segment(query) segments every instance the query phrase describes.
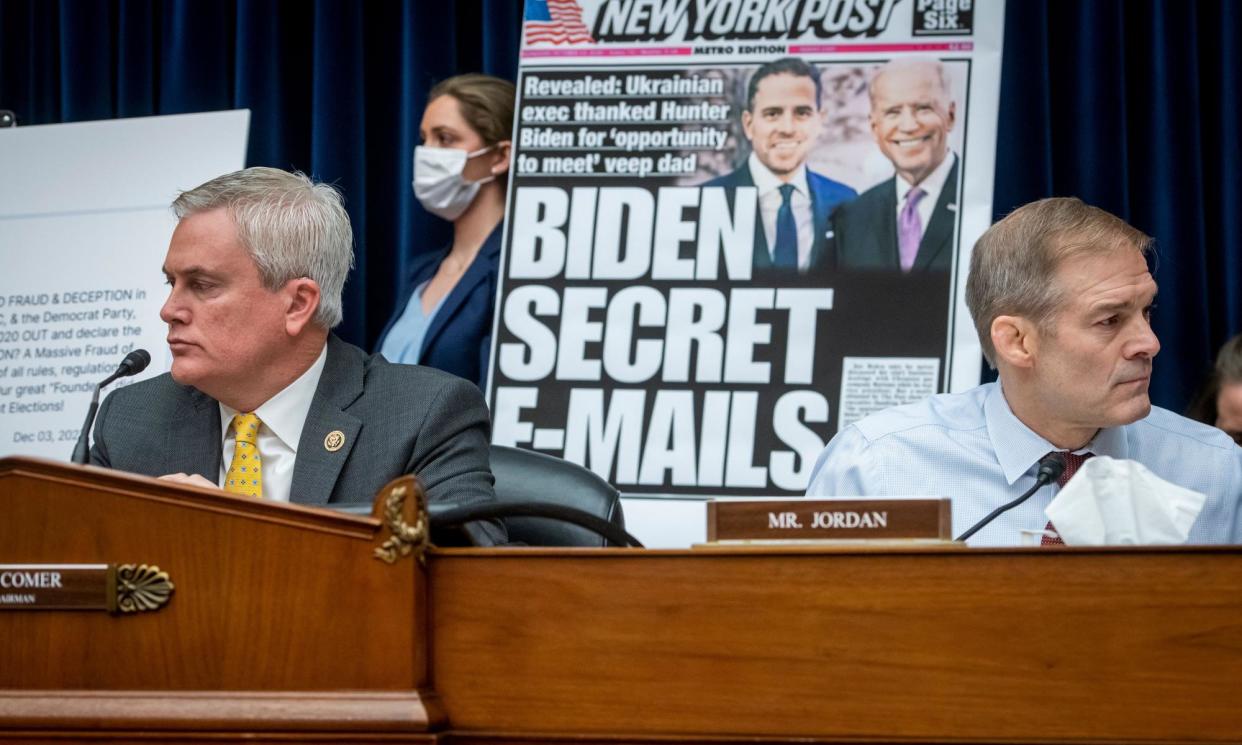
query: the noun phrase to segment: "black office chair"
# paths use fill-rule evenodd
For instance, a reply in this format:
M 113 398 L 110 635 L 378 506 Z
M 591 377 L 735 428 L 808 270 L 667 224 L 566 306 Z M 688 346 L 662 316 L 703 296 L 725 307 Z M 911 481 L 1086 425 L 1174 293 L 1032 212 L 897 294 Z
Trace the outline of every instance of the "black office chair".
M 462 506 L 438 501 L 427 506 L 432 527 L 432 542 L 440 547 L 470 545 L 461 528 L 463 524 L 478 521 L 500 520 L 504 522 L 510 542 L 529 546 L 570 547 L 641 546 L 640 542 L 627 532 L 619 492 L 606 481 L 587 469 L 559 458 L 528 450 L 492 445 L 490 449 L 491 469 L 494 475 L 496 501 Z M 370 515 L 373 505 L 359 502 L 327 505 L 331 508 L 351 514 Z
M 560 458 L 533 451 L 492 444 L 490 448 L 491 469 L 494 475 L 496 496 L 501 505 L 538 504 L 573 508 L 607 521 L 623 532 L 625 524 L 620 494 L 616 488 L 588 469 Z M 562 521 L 540 517 L 504 517 L 511 541 L 533 546 L 567 546 L 598 547 L 615 545 L 588 529 Z

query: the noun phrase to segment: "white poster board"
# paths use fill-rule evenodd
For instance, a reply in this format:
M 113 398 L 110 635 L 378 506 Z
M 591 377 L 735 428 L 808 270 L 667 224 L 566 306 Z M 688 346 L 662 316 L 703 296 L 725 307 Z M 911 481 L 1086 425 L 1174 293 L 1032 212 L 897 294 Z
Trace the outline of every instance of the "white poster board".
M 78 436 L 94 385 L 112 373 L 126 353 L 136 348 L 149 349 L 153 361 L 144 374 L 115 384 L 120 385 L 167 371 L 171 362 L 159 313 L 166 294 L 161 266 L 175 222 L 169 206 L 179 192 L 243 167 L 250 119 L 248 110 L 0 129 L 0 280 L 0 455 L 21 454 L 68 460 Z

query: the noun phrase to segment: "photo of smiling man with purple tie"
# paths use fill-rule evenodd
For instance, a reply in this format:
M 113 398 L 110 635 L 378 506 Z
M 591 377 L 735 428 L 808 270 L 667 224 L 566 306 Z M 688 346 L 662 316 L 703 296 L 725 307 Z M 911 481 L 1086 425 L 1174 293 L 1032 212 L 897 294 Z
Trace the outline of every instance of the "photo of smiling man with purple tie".
M 832 216 L 837 266 L 842 269 L 896 271 L 906 274 L 931 271 L 949 271 L 953 257 L 953 237 L 958 204 L 959 160 L 948 144 L 957 117 L 948 74 L 940 61 L 922 58 L 893 61 L 878 69 L 869 82 L 870 127 L 880 152 L 893 164 L 894 176 L 863 193 L 858 199 L 840 206 Z

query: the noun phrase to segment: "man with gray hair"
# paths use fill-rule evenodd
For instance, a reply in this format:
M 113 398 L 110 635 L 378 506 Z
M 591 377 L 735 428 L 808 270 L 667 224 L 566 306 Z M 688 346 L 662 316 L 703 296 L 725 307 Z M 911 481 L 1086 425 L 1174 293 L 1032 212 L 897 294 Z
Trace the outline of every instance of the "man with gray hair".
M 949 136 L 955 124 L 955 107 L 945 66 L 935 59 L 906 59 L 890 62 L 877 70 L 869 85 L 871 131 L 881 152 L 891 161 L 896 174 L 836 209 L 831 219 L 837 266 L 844 269 L 903 272 L 949 271 L 953 256 L 952 241 L 957 213 L 958 159 L 949 147 Z
M 999 381 L 957 394 L 946 394 L 879 412 L 842 429 L 821 454 L 812 474 L 807 496 L 891 496 L 936 493 L 952 497 L 955 536 L 1033 486 L 1040 458 L 1059 450 L 1067 462 L 1067 475 L 1088 456 L 1101 455 L 1137 461 L 1161 478 L 1208 496 L 1190 532 L 1189 543 L 1227 543 L 1242 540 L 1239 506 L 1242 495 L 1242 449 L 1221 431 L 1151 405 L 1148 394 L 1153 358 L 1161 348 L 1149 322 L 1157 287 L 1145 261 L 1152 240 L 1114 216 L 1071 198 L 1045 199 L 1022 207 L 988 229 L 975 246 L 967 282 L 967 301 L 987 360 L 998 371 Z M 1018 545 L 1023 531 L 1054 533 L 1043 513 L 1067 476 L 1056 486 L 1049 485 L 975 534 L 971 545 Z
M 488 457 L 489 417 L 480 393 L 474 384 L 430 368 L 390 364 L 338 339 L 330 330 L 342 320 L 341 293 L 353 260 L 352 231 L 339 194 L 331 187 L 275 168 L 251 168 L 219 177 L 180 195 L 172 205 L 178 219 L 163 267 L 171 291 L 159 315 L 167 323 L 172 372 L 115 391 L 103 403 L 95 426 L 91 463 L 264 499 L 311 504 L 369 502 L 385 482 L 409 472 L 418 475 L 430 500 L 465 505 L 494 500 Z M 505 542 L 504 527 L 492 522 L 467 525 L 467 537 L 480 546 Z

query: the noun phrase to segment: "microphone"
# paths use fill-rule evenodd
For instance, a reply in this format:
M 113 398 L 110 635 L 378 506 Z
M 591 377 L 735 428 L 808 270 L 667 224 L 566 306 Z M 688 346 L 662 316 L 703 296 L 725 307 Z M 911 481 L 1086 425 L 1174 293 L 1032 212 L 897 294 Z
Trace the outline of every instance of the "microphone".
M 109 383 L 118 378 L 127 377 L 140 373 L 150 364 L 151 358 L 149 353 L 144 349 L 136 349 L 127 354 L 118 367 L 118 370 L 109 378 L 100 384 L 101 386 Z
M 1040 488 L 1060 478 L 1067 466 L 1063 452 L 1052 452 L 1040 459 L 1035 485 L 1016 499 L 997 508 L 958 537 L 956 541 L 963 542 L 980 530 L 1001 514 L 1019 505 L 1028 499 Z
M 92 426 L 99 407 L 99 398 L 102 388 L 119 378 L 132 376 L 141 372 L 148 366 L 151 360 L 150 354 L 145 349 L 135 349 L 126 355 L 114 373 L 102 381 L 95 388 L 85 421 L 71 457 L 71 462 L 77 464 L 87 464 L 89 457 L 89 431 Z

